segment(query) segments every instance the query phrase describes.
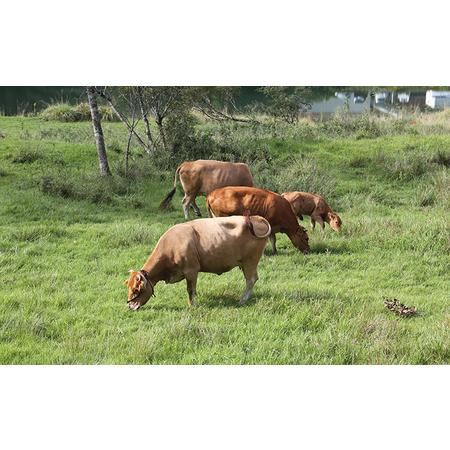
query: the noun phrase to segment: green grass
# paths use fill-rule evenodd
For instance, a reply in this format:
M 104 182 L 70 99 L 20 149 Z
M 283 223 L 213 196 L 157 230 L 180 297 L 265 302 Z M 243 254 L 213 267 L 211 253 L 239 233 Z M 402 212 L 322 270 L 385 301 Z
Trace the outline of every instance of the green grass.
M 136 313 L 127 311 L 124 282 L 129 268 L 140 268 L 162 233 L 172 224 L 183 222 L 179 190 L 169 213 L 159 213 L 156 206 L 171 187 L 173 172 L 156 172 L 135 149 L 132 163 L 137 175 L 132 179 L 120 178 L 120 148 L 126 135 L 120 123 L 104 123 L 107 143 L 115 142 L 119 150 L 108 152 L 114 175 L 112 182 L 96 178 L 97 162 L 90 123 L 45 122 L 38 119 L 0 117 L 0 165 L 0 364 L 105 364 L 109 363 L 182 364 L 449 364 L 449 258 L 448 163 L 450 135 L 443 133 L 403 134 L 364 138 L 358 131 L 347 137 L 250 136 L 256 145 L 268 148 L 272 156 L 273 184 L 280 186 L 288 178 L 275 168 L 290 163 L 293 155 L 311 158 L 333 182 L 334 190 L 329 199 L 344 221 L 340 235 L 330 230 L 309 232 L 312 254 L 300 255 L 284 235 L 279 238 L 279 256 L 271 256 L 269 249 L 261 260 L 253 299 L 243 307 L 236 306 L 245 284 L 238 268 L 221 276 L 199 274 L 197 307 L 188 309 L 185 283 L 156 286 L 156 297 Z M 418 316 L 403 320 L 383 307 L 383 297 L 394 297 L 419 309 Z M 204 213 L 204 200 L 198 200 Z

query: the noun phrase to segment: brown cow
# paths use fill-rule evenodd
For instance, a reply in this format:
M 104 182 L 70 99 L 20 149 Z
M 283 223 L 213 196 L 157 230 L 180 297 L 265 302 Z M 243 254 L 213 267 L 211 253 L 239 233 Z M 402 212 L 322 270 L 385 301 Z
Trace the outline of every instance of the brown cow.
M 292 243 L 301 251 L 305 253 L 309 253 L 308 237 L 305 229 L 299 225 L 288 201 L 281 196 L 273 192 L 267 190 L 256 188 L 239 186 L 241 187 L 230 187 L 220 188 L 215 190 L 207 196 L 206 201 L 207 207 L 210 215 L 214 217 L 220 217 L 232 215 L 243 214 L 248 211 L 253 215 L 258 215 L 267 219 L 272 228 L 272 233 L 270 237 L 273 253 L 276 254 L 276 240 L 275 233 L 281 232 L 287 234 Z
M 340 230 L 342 223 L 341 218 L 331 209 L 327 203 L 321 196 L 310 193 L 296 191 L 292 192 L 283 193 L 282 196 L 289 201 L 294 212 L 303 221 L 303 215 L 309 215 L 313 230 L 317 221 L 323 230 L 325 226 L 324 222 L 327 222 L 333 230 L 338 231 Z
M 179 178 L 185 194 L 182 202 L 185 219 L 189 219 L 189 207 L 193 208 L 197 216 L 200 217 L 201 213 L 195 202 L 196 197 L 200 194 L 207 195 L 215 189 L 220 187 L 229 186 L 253 186 L 253 179 L 249 167 L 243 163 L 234 163 L 211 160 L 184 161 L 176 170 L 173 188 L 160 205 L 160 209 L 166 209 L 171 201 L 176 191 L 177 176 Z
M 198 219 L 173 226 L 162 236 L 141 270 L 137 271 L 130 271 L 130 277 L 124 282 L 128 288 L 128 308 L 135 310 L 144 305 L 153 294 L 156 283 L 163 280 L 167 283 L 174 283 L 186 279 L 190 305 L 193 305 L 196 292 L 197 277 L 199 272 L 206 272 L 220 274 L 228 271 L 237 266 L 241 267 L 246 280 L 246 289 L 240 303 L 245 303 L 251 296 L 253 287 L 258 278 L 257 267 L 271 231 L 270 224 L 264 218 L 256 216 Z

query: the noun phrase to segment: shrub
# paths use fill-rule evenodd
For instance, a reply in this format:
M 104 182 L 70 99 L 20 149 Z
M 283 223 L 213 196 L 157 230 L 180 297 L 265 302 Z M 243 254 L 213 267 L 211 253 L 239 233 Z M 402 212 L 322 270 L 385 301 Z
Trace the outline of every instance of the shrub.
M 99 112 L 103 121 L 112 122 L 117 122 L 120 120 L 119 119 L 110 106 L 103 105 L 99 105 Z M 89 116 L 89 121 L 90 119 L 90 114 Z
M 49 121 L 53 120 L 55 121 L 68 122 L 72 122 L 79 121 L 79 115 L 72 106 L 66 103 L 56 103 L 49 106 L 42 111 L 39 115 L 43 120 Z
M 42 111 L 40 112 L 39 117 L 47 121 L 73 122 L 86 121 L 92 120 L 91 119 L 90 109 L 88 103 L 83 102 L 73 106 L 66 103 L 57 103 L 50 105 Z M 103 105 L 99 105 L 99 113 L 103 121 L 117 121 L 118 119 L 110 107 Z
M 72 109 L 74 113 L 74 117 L 76 117 L 76 121 L 87 121 L 91 120 L 91 115 L 89 105 L 87 102 L 82 102 L 72 107 Z

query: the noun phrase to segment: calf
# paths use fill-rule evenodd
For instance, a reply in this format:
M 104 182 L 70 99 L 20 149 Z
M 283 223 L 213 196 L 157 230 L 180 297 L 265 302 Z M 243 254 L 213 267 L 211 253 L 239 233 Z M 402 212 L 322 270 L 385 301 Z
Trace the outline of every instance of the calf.
M 270 224 L 264 218 L 257 216 L 235 216 L 235 217 L 200 219 L 176 225 L 170 228 L 159 240 L 155 248 L 140 271 L 130 271 L 130 277 L 124 282 L 128 288 L 128 307 L 132 310 L 136 310 L 146 303 L 153 294 L 155 285 L 160 281 L 168 283 L 174 283 L 186 279 L 189 298 L 189 305 L 193 305 L 196 292 L 197 277 L 199 272 L 206 272 L 220 274 L 228 271 L 237 266 L 241 267 L 246 280 L 246 289 L 239 303 L 241 305 L 251 297 L 253 287 L 258 278 L 257 271 L 257 266 L 271 231 Z
M 225 186 L 253 186 L 253 182 L 252 175 L 248 166 L 243 163 L 235 163 L 212 160 L 199 160 L 191 162 L 187 161 L 182 163 L 176 170 L 173 188 L 167 195 L 160 205 L 160 209 L 165 210 L 170 203 L 176 191 L 177 177 L 179 177 L 181 183 L 185 194 L 182 202 L 185 219 L 189 219 L 189 207 L 193 208 L 197 216 L 201 216 L 201 212 L 195 202 L 196 197 L 200 194 L 208 194 L 217 188 Z
M 241 214 L 248 210 L 252 214 L 262 216 L 270 223 L 272 230 L 270 238 L 271 240 L 273 253 L 276 253 L 276 240 L 275 233 L 281 232 L 287 234 L 292 243 L 301 251 L 305 253 L 309 253 L 308 237 L 305 229 L 299 225 L 288 201 L 281 196 L 273 192 L 266 190 L 257 188 L 240 186 L 238 187 L 228 187 L 217 189 L 208 195 L 206 201 L 207 207 L 210 215 L 214 217 L 220 217 Z
M 321 196 L 310 193 L 294 191 L 292 192 L 283 193 L 282 196 L 289 201 L 294 212 L 302 221 L 303 219 L 303 214 L 310 216 L 310 219 L 313 230 L 317 221 L 323 230 L 325 226 L 324 222 L 327 222 L 333 230 L 338 231 L 340 230 L 342 223 L 341 219 L 329 206 Z

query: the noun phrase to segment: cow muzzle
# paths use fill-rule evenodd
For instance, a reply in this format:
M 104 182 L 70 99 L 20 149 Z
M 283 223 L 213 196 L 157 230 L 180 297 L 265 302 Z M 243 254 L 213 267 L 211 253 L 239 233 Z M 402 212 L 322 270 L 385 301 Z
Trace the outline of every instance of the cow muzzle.
M 141 303 L 137 301 L 133 300 L 129 300 L 131 301 L 127 301 L 128 308 L 131 310 L 135 311 L 141 307 Z

